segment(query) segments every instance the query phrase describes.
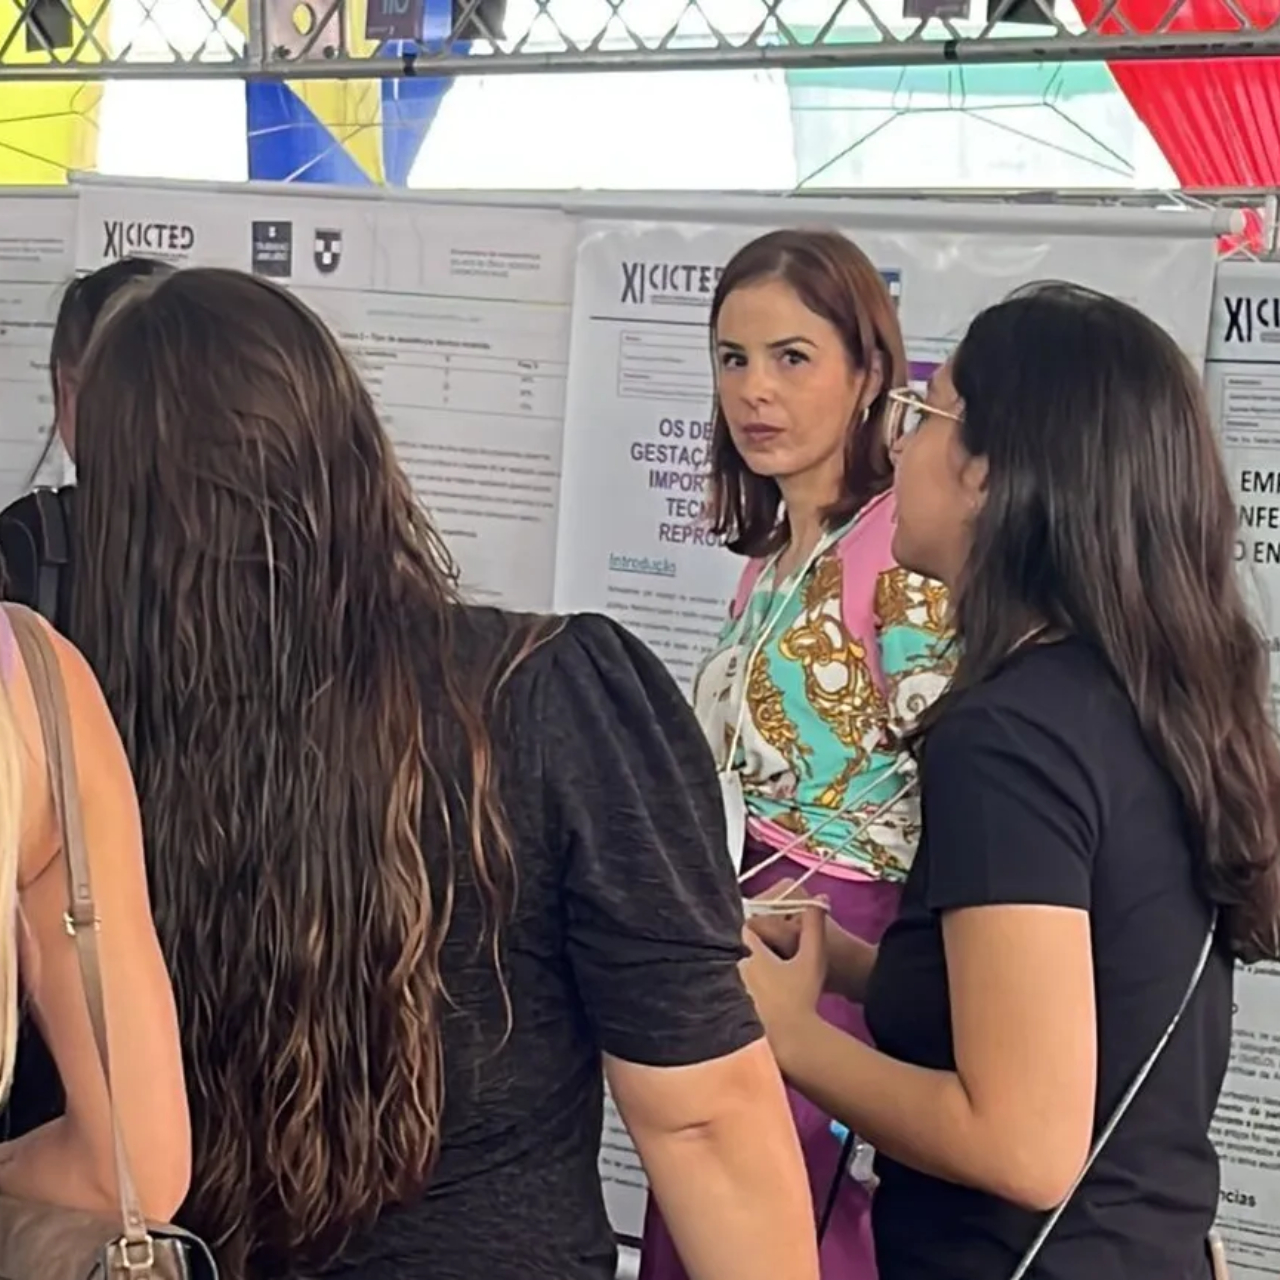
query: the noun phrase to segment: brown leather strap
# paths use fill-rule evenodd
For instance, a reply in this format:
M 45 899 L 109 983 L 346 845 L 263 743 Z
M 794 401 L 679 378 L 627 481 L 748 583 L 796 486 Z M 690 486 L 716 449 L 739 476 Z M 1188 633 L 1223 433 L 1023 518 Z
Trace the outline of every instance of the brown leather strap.
M 28 675 L 40 721 L 52 795 L 60 830 L 69 886 L 69 907 L 66 917 L 67 930 L 75 939 L 90 1020 L 105 1078 L 110 1103 L 115 1160 L 125 1238 L 130 1244 L 142 1244 L 148 1237 L 148 1229 L 140 1205 L 120 1131 L 112 1090 L 105 1001 L 98 945 L 98 924 L 86 846 L 67 695 L 56 653 L 38 617 L 24 607 L 8 604 L 4 607 Z

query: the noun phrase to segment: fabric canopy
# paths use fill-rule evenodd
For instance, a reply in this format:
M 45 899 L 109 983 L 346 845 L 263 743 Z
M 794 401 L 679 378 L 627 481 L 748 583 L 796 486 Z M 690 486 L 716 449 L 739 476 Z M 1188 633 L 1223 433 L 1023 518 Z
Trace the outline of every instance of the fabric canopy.
M 47 81 L 7 82 L 2 79 L 5 67 L 48 63 L 50 56 L 32 30 L 21 5 L 10 5 L 7 15 L 0 15 L 0 169 L 0 184 L 62 184 L 71 170 L 95 168 L 97 159 L 97 116 L 102 96 L 102 82 L 70 83 Z M 69 34 L 78 60 L 85 63 L 98 61 L 109 36 L 109 8 L 92 0 L 69 0 Z M 60 48 L 63 58 L 72 50 Z
M 248 173 L 250 179 L 352 185 L 406 185 L 417 154 L 452 82 L 449 78 L 425 75 L 377 80 L 247 83 Z M 363 38 L 367 0 L 346 0 L 347 40 L 355 56 L 400 59 L 414 46 L 402 41 L 372 42 Z M 452 25 L 452 0 L 425 0 L 421 46 L 426 53 L 438 52 Z M 455 42 L 452 53 L 468 53 L 468 42 Z
M 1280 183 L 1280 59 L 1225 59 L 1109 64 L 1117 83 L 1186 188 L 1273 187 Z M 1165 19 L 1176 0 L 1123 0 L 1124 26 L 1114 15 L 1111 0 L 1075 0 L 1080 17 L 1087 23 L 1097 22 L 1100 13 L 1107 12 L 1097 29 L 1111 35 L 1162 31 L 1208 33 L 1240 30 L 1239 12 L 1261 30 L 1280 17 L 1280 0 L 1185 0 L 1166 28 Z

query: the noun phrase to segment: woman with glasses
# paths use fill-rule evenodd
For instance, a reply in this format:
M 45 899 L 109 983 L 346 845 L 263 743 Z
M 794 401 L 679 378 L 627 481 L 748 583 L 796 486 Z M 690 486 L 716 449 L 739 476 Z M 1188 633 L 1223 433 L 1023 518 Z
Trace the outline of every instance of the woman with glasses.
M 979 315 L 893 446 L 898 520 L 892 546 L 901 563 L 948 584 L 960 655 L 951 690 L 928 711 L 918 737 L 923 830 L 897 918 L 878 949 L 829 946 L 821 920 L 806 912 L 791 959 L 758 942 L 745 971 L 784 1071 L 795 1088 L 875 1143 L 879 1184 L 872 1213 L 881 1280 L 1208 1280 L 1207 1236 L 1218 1208 L 1219 1170 L 1209 1132 L 1229 1056 L 1233 962 L 1275 957 L 1280 947 L 1280 756 L 1270 718 L 1269 653 L 1244 604 L 1234 561 L 1236 513 L 1197 374 L 1166 333 L 1127 304 L 1070 285 L 1030 288 Z M 867 983 L 866 1011 L 876 1050 L 829 1025 L 817 1013 L 820 990 Z
M 894 515 L 887 430 L 895 410 L 890 391 L 906 381 L 907 367 L 894 301 L 882 276 L 860 248 L 835 231 L 785 230 L 765 235 L 741 249 L 723 271 L 710 313 L 717 393 L 710 501 L 716 532 L 747 562 L 724 631 L 695 682 L 695 708 L 720 764 L 732 831 L 736 805 L 744 819 L 730 853 L 741 865 L 745 895 L 822 894 L 830 903 L 834 947 L 876 942 L 896 911 L 901 885 L 912 863 L 918 823 L 913 776 L 896 744 L 897 733 L 939 694 L 949 675 L 942 587 L 898 568 L 891 551 Z M 864 1280 L 875 1275 L 869 1228 L 867 1159 L 850 1161 L 856 1142 L 833 1133 L 830 1113 L 793 1094 L 793 1110 L 805 1151 L 821 1238 L 824 1280 Z M 657 1213 L 651 1209 L 642 1258 L 642 1280 L 679 1280 L 684 1274 Z M 865 1036 L 856 987 L 823 1001 L 821 1014 L 846 1033 Z M 795 928 L 779 918 L 772 935 L 783 949 Z

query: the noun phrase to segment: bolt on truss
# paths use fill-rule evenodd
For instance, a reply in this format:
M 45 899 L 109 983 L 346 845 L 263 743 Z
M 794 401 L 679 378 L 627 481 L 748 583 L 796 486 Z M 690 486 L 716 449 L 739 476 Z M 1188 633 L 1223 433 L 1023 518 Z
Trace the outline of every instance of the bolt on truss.
M 0 80 L 231 78 L 262 80 L 364 79 L 420 75 L 486 75 L 520 73 L 738 69 L 817 69 L 971 64 L 1192 59 L 1280 55 L 1280 11 L 1268 2 L 1266 14 L 1254 11 L 1264 0 L 1218 0 L 1213 31 L 1193 30 L 1188 0 L 1074 0 L 988 0 L 65 0 L 63 0 L 0 0 Z M 425 37 L 415 41 L 383 38 L 396 18 Z

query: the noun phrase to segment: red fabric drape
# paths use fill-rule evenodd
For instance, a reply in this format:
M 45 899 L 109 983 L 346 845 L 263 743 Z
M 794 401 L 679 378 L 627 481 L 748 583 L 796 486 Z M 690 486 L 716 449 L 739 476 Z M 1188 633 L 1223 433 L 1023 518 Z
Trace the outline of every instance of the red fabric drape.
M 1164 153 L 1184 188 L 1280 186 L 1280 58 L 1232 59 L 1109 64 L 1116 81 Z M 1168 27 L 1168 31 L 1207 33 L 1239 30 L 1240 22 L 1222 0 L 1188 0 Z M 1158 30 L 1174 0 L 1121 0 L 1118 8 L 1131 31 L 1145 33 Z M 1274 21 L 1280 12 L 1280 0 L 1235 0 L 1236 6 L 1260 28 Z M 1075 0 L 1081 19 L 1093 23 L 1103 6 L 1103 0 Z M 1108 35 L 1121 35 L 1125 28 L 1110 15 L 1098 27 Z

